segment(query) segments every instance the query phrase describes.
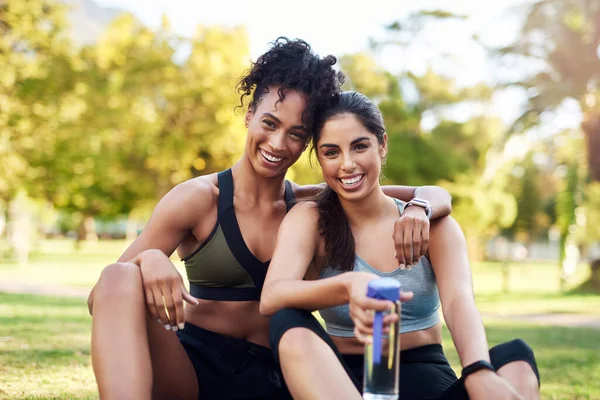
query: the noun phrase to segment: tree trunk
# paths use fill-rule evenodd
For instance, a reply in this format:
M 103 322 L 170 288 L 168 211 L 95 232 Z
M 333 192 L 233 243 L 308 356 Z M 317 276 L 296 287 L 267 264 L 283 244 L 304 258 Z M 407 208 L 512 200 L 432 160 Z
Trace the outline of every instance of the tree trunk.
M 597 290 L 600 291 L 600 260 L 595 260 L 590 263 L 591 265 L 591 271 L 590 282 L 592 287 Z
M 77 242 L 86 241 L 97 241 L 98 239 L 95 223 L 94 217 L 90 215 L 84 215 L 81 221 L 77 230 Z
M 587 142 L 588 158 L 588 163 L 590 176 L 593 181 L 600 181 L 600 114 L 596 113 L 588 116 L 581 126 L 585 134 Z

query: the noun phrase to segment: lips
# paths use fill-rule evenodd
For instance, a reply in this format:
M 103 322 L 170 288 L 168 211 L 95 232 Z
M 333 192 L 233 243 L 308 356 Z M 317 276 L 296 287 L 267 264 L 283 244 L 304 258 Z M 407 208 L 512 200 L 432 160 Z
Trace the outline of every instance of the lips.
M 339 178 L 339 180 L 345 187 L 349 187 L 349 188 L 357 186 L 362 180 L 364 176 L 364 174 L 357 174 L 359 175 L 348 176 L 350 177 Z
M 262 149 L 259 149 L 259 151 L 263 158 L 271 163 L 279 163 L 284 160 L 284 157 L 279 157 Z

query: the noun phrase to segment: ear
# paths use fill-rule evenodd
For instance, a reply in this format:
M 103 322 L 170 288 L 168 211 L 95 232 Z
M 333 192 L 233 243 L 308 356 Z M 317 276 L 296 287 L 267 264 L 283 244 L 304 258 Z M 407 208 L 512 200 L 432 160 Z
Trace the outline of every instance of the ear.
M 384 132 L 383 137 L 383 142 L 380 146 L 380 151 L 382 159 L 386 158 L 388 150 L 388 136 L 386 132 Z
M 247 129 L 254 114 L 252 107 L 249 107 L 244 119 L 244 122 Z

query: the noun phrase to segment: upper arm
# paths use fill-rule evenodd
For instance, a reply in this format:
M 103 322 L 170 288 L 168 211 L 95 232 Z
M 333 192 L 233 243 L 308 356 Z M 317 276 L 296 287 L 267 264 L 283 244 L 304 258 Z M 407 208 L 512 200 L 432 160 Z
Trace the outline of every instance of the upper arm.
M 469 262 L 466 241 L 462 230 L 457 222 L 453 218 L 448 216 L 432 223 L 430 236 L 429 249 L 429 256 L 436 278 L 442 305 L 444 311 L 451 306 L 452 301 L 459 296 L 464 296 L 473 300 L 473 294 L 472 275 Z
M 285 217 L 279 229 L 274 253 L 270 263 L 264 286 L 267 287 L 269 283 L 282 279 L 303 279 L 317 251 L 319 239 L 318 226 L 318 214 L 315 203 L 310 202 L 304 202 L 296 205 Z
M 118 261 L 128 261 L 144 250 L 157 249 L 169 256 L 173 253 L 188 233 L 193 229 L 200 219 L 206 216 L 215 205 L 217 197 L 216 188 L 207 180 L 195 179 L 181 183 L 174 188 L 161 199 L 155 208 L 150 219 L 139 236 L 120 257 Z
M 388 196 L 396 198 L 401 200 L 407 202 L 415 197 L 415 192 L 416 188 L 412 186 L 407 186 L 395 185 L 391 186 L 387 185 L 382 187 L 383 192 Z
M 325 183 L 314 184 L 310 185 L 301 185 L 291 182 L 295 197 L 298 199 L 307 199 L 311 198 L 315 196 L 326 187 Z

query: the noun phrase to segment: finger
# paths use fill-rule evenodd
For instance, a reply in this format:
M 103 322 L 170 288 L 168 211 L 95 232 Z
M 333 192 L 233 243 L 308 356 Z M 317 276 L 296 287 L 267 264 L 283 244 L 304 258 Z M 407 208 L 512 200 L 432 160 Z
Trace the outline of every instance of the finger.
M 421 254 L 422 236 L 422 227 L 420 223 L 415 223 L 412 233 L 413 242 L 412 240 L 413 248 L 413 266 L 417 264 L 419 259 L 423 255 Z
M 400 294 L 400 301 L 403 302 L 407 302 L 413 299 L 414 297 L 414 293 L 412 292 L 405 292 L 401 291 Z
M 400 268 L 404 269 L 406 262 L 404 258 L 403 241 L 404 241 L 403 234 L 403 230 L 398 220 L 395 225 L 395 231 L 394 235 L 395 249 L 396 253 L 395 256 L 398 262 Z
M 181 286 L 181 292 L 183 300 L 192 305 L 198 305 L 199 303 L 198 299 L 193 296 L 190 294 L 182 283 Z
M 412 266 L 413 262 L 413 227 L 412 223 L 408 226 L 407 226 L 403 236 L 403 248 L 405 261 L 405 265 L 408 267 Z
M 353 321 L 355 325 L 355 329 L 363 335 L 372 335 L 373 331 L 373 328 L 362 323 L 362 321 L 353 319 Z
M 362 333 L 356 327 L 354 330 L 354 334 L 360 343 L 365 344 L 370 344 L 372 341 L 370 336 Z
M 429 221 L 427 221 L 426 226 L 421 232 L 422 242 L 421 247 L 422 255 L 424 256 L 427 252 L 429 244 L 429 240 L 430 226 Z
M 383 326 L 386 327 L 392 324 L 397 322 L 399 319 L 399 318 L 398 314 L 394 313 L 391 313 L 383 317 Z
M 359 323 L 366 327 L 372 327 L 374 320 L 374 315 L 371 311 L 364 310 L 358 307 L 352 307 L 350 310 L 350 315 L 356 326 Z
M 165 308 L 168 314 L 168 323 L 171 327 L 175 332 L 177 329 L 175 303 L 174 305 L 173 295 L 169 286 L 162 286 L 161 291 L 162 289 L 162 294 Z
M 166 311 L 164 302 L 163 295 L 160 289 L 154 288 L 152 291 L 154 298 L 154 307 L 159 318 L 163 324 L 166 330 L 170 330 L 171 326 L 169 322 L 169 317 Z
M 373 299 L 365 296 L 361 296 L 354 299 L 351 303 L 352 304 L 364 310 L 385 311 L 389 310 L 393 307 L 393 303 L 389 301 L 383 300 Z
M 180 285 L 174 284 L 172 288 L 172 297 L 174 305 L 175 315 L 175 326 L 179 329 L 183 329 L 184 325 L 184 311 L 182 295 Z

